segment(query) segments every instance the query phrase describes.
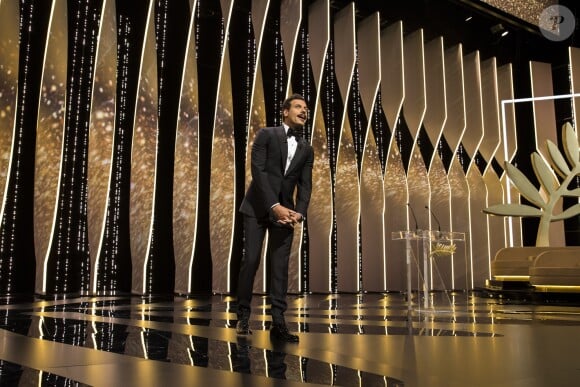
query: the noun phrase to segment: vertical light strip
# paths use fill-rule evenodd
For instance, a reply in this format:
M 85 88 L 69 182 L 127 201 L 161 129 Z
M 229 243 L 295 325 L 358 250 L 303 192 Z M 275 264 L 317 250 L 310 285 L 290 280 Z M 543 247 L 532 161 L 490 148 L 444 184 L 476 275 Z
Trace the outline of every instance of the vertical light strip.
M 382 109 L 391 132 L 386 151 L 386 162 L 383 180 L 384 201 L 385 205 L 384 218 L 385 248 L 386 252 L 385 261 L 385 280 L 384 289 L 389 290 L 406 290 L 405 282 L 400 273 L 405 271 L 405 244 L 391 238 L 392 233 L 407 229 L 407 187 L 405 170 L 402 161 L 402 157 L 398 147 L 395 134 L 400 121 L 400 114 L 405 97 L 404 70 L 403 26 L 402 22 L 397 22 L 381 31 L 381 83 Z
M 512 71 L 512 64 L 507 64 L 498 68 L 498 98 L 501 104 L 501 130 L 502 152 L 498 152 L 497 158 L 503 169 L 505 163 L 510 162 L 517 152 L 517 143 L 515 117 L 515 105 L 509 102 L 509 106 L 503 102 L 514 99 L 514 91 Z M 511 247 L 517 246 L 521 245 L 521 218 L 514 219 L 508 216 L 505 222 L 506 227 L 505 245 Z M 511 192 L 513 188 L 508 180 L 505 170 L 500 179 L 504 188 L 505 202 L 512 203 L 512 197 Z M 514 241 L 515 232 L 514 227 L 518 228 L 518 241 Z
M 252 22 L 254 29 L 254 37 L 256 45 L 255 58 L 254 66 L 249 72 L 253 74 L 250 95 L 250 102 L 247 125 L 246 150 L 245 182 L 247 189 L 251 180 L 251 148 L 255 134 L 260 127 L 265 126 L 265 99 L 263 89 L 262 73 L 260 69 L 262 44 L 270 2 L 265 0 L 252 2 Z M 266 273 L 264 263 L 266 259 L 265 248 L 260 267 L 262 271 L 262 291 L 266 291 Z M 228 265 L 228 278 L 231 278 L 230 269 L 230 265 Z M 264 246 L 267 246 L 267 239 L 265 239 Z M 230 289 L 230 285 L 228 281 L 228 289 Z M 236 173 L 245 173 L 239 171 Z
M 440 152 L 440 143 L 447 117 L 447 108 L 445 72 L 444 43 L 443 37 L 438 37 L 425 45 L 425 78 L 427 103 L 424 121 L 424 127 L 433 147 L 433 153 L 430 160 L 426 160 L 428 169 L 427 173 L 430 190 L 429 202 L 419 208 L 429 217 L 428 226 L 430 230 L 450 231 L 449 218 L 441 216 L 442 213 L 449 213 L 449 207 L 450 189 L 449 182 Z M 429 281 L 427 286 L 433 289 L 433 267 L 429 264 L 426 270 Z
M 101 12 L 99 37 L 96 55 L 91 101 L 89 135 L 88 180 L 88 207 L 89 247 L 90 247 L 92 287 L 93 292 L 97 293 L 97 276 L 106 224 L 106 215 L 109 202 L 109 192 L 111 188 L 114 151 L 113 145 L 114 139 L 115 115 L 116 81 L 116 9 L 114 0 L 104 0 Z
M 359 189 L 358 169 L 355 151 L 353 134 L 348 116 L 349 101 L 356 62 L 355 3 L 351 3 L 335 15 L 334 31 L 336 56 L 336 77 L 343 103 L 343 110 L 340 121 L 340 132 L 336 160 L 336 173 L 335 194 L 337 238 L 337 264 L 338 290 L 352 292 L 359 290 L 359 274 L 358 267 L 360 258 L 358 245 L 359 199 Z
M 154 211 L 156 171 L 158 121 L 157 106 L 157 64 L 156 60 L 153 1 L 149 1 L 139 72 L 139 79 L 136 99 L 132 141 L 130 210 L 131 250 L 133 264 L 132 279 L 133 291 L 141 294 L 146 291 L 147 265 L 151 243 Z
M 486 216 L 482 211 L 486 204 L 486 186 L 476 160 L 485 133 L 482 94 L 480 58 L 479 52 L 475 51 L 464 58 L 465 90 L 469 90 L 465 95 L 466 117 L 466 128 L 462 143 L 467 157 L 469 157 L 469 165 L 465 176 L 468 194 L 466 203 L 467 207 L 467 224 L 460 225 L 463 230 L 456 228 L 457 231 L 466 232 L 467 253 L 467 264 L 469 271 L 465 270 L 467 276 L 465 284 L 469 284 L 469 288 L 473 288 L 475 277 L 478 277 L 478 285 L 483 287 L 484 281 L 483 277 L 488 265 L 488 238 Z M 462 267 L 461 254 L 455 253 L 454 258 L 456 267 Z M 464 273 L 455 273 L 459 277 Z M 464 286 L 462 282 L 456 286 Z
M 430 190 L 427 167 L 428 160 L 424 160 L 419 144 L 419 140 L 427 107 L 426 90 L 424 39 L 423 30 L 420 29 L 406 36 L 403 42 L 404 46 L 405 70 L 405 99 L 403 103 L 403 113 L 412 141 L 406 176 L 407 190 L 406 206 L 402 207 L 408 209 L 407 220 L 407 230 L 428 230 L 430 214 L 425 208 L 429 201 Z M 406 273 L 411 273 L 411 282 L 422 290 L 426 290 L 425 286 L 428 285 L 428 280 L 425 276 L 429 270 L 426 260 L 421 259 Z M 399 141 L 399 145 L 404 151 L 405 143 Z
M 312 127 L 311 141 L 314 152 L 313 182 L 314 187 L 309 207 L 308 228 L 310 240 L 316 242 L 309 245 L 309 290 L 315 292 L 330 292 L 332 288 L 331 253 L 333 212 L 332 193 L 332 178 L 328 145 L 327 129 L 324 121 L 321 96 L 324 70 L 330 41 L 330 8 L 329 0 L 318 0 L 309 7 L 308 23 L 310 54 L 310 58 L 316 91 L 314 104 L 314 110 L 309 116 Z
M 546 141 L 549 140 L 556 144 L 558 143 L 558 135 L 559 131 L 556 127 L 556 119 L 555 106 L 553 98 L 543 99 L 538 99 L 535 97 L 553 96 L 552 64 L 530 61 L 530 76 L 532 95 L 534 99 L 532 102 L 534 123 L 534 130 L 536 141 L 535 147 L 537 152 L 541 155 L 544 160 L 549 160 L 546 144 Z M 550 246 L 566 246 L 564 227 L 564 222 L 551 222 L 549 226 L 549 238 Z M 553 210 L 557 213 L 562 212 L 563 207 L 563 203 L 560 199 L 555 205 Z M 545 191 L 544 187 L 540 186 L 540 192 L 544 198 L 550 195 Z M 553 177 L 557 180 L 555 173 L 551 170 Z
M 287 96 L 293 93 L 292 86 L 295 57 L 299 55 L 297 52 L 298 42 L 302 21 L 302 1 L 294 0 L 292 1 L 283 1 L 280 5 L 280 36 L 282 41 L 285 61 L 288 74 L 287 83 L 284 87 L 283 93 Z M 303 225 L 295 226 L 288 267 L 288 293 L 297 292 L 300 287 L 301 281 L 301 255 L 303 236 Z M 308 94 L 303 96 L 308 99 Z
M 10 173 L 11 163 L 15 145 L 16 113 L 16 109 L 18 93 L 18 81 L 19 65 L 18 63 L 20 42 L 19 41 L 19 2 L 13 1 L 0 1 L 0 37 L 2 40 L 0 47 L 0 57 L 2 61 L 2 67 L 0 70 L 0 84 L 2 87 L 2 94 L 0 98 L 0 192 L 0 220 L 4 218 L 4 214 L 8 191 L 8 177 Z
M 196 26 L 196 11 L 197 1 L 193 0 L 190 8 L 191 12 L 186 51 L 184 57 L 184 70 L 182 76 L 180 92 L 180 99 L 176 132 L 174 171 L 173 211 L 173 242 L 176 268 L 187 268 L 187 270 L 175 270 L 175 293 L 191 293 L 194 250 L 197 234 L 199 178 L 199 102 L 196 42 L 195 36 Z
M 292 93 L 292 77 L 291 77 L 295 56 L 294 54 L 300 29 L 300 25 L 302 20 L 302 1 L 296 0 L 291 1 L 282 1 L 280 5 L 280 32 L 282 40 L 284 44 L 284 54 L 288 75 L 288 82 L 285 88 L 287 97 Z
M 374 13 L 359 24 L 358 34 L 360 84 L 360 91 L 362 104 L 367 115 L 368 123 L 363 143 L 360 186 L 359 209 L 361 217 L 362 268 L 359 268 L 362 272 L 362 291 L 384 291 L 384 270 L 376 270 L 385 266 L 384 229 L 384 213 L 385 209 L 384 196 L 384 184 L 378 147 L 373 133 L 372 120 L 381 80 L 380 23 L 379 13 Z
M 232 250 L 233 232 L 235 221 L 235 153 L 233 137 L 234 136 L 232 88 L 229 48 L 229 30 L 234 0 L 221 0 L 223 23 L 223 41 L 220 54 L 221 61 L 218 77 L 217 90 L 212 133 L 211 169 L 210 174 L 210 197 L 209 230 L 212 259 L 212 290 L 219 292 L 225 292 L 228 288 L 228 268 Z
M 43 264 L 38 266 L 43 267 L 42 292 L 46 292 L 47 282 L 46 278 L 49 256 L 54 238 L 55 230 L 58 226 L 57 221 L 57 210 L 63 171 L 64 159 L 65 118 L 66 104 L 67 22 L 67 8 L 65 0 L 55 0 L 52 4 L 45 50 L 37 124 L 37 132 L 35 170 L 35 197 L 34 201 L 35 247 L 37 257 L 43 257 Z
M 256 1 L 252 3 L 252 22 L 254 29 L 254 37 L 256 41 L 255 53 L 248 52 L 248 56 L 254 54 L 254 68 L 248 70 L 248 76 L 253 74 L 253 82 L 250 96 L 251 100 L 249 111 L 247 117 L 248 121 L 246 143 L 245 179 L 244 179 L 246 191 L 252 181 L 251 170 L 251 151 L 255 135 L 259 129 L 266 126 L 266 104 L 264 90 L 264 82 L 261 68 L 262 64 L 261 55 L 263 38 L 266 26 L 268 11 L 262 8 L 267 4 Z M 257 292 L 265 292 L 267 288 L 265 264 L 266 260 L 266 248 L 268 241 L 268 235 L 267 232 L 262 248 L 262 258 L 259 265 L 255 279 L 253 291 Z M 271 58 L 276 55 L 269 52 L 266 61 L 278 60 Z M 269 1 L 267 5 L 269 7 Z
M 569 47 L 569 65 L 570 87 L 570 92 L 573 94 L 580 89 L 580 48 L 574 47 Z M 578 104 L 576 98 L 572 98 L 573 114 L 573 127 L 575 127 L 579 142 L 580 146 L 580 137 L 578 134 L 578 122 L 580 122 L 580 104 Z
M 484 138 L 480 147 L 480 152 L 487 163 L 485 169 L 483 177 L 487 191 L 486 199 L 485 203 L 486 207 L 493 205 L 502 203 L 503 195 L 503 188 L 498 176 L 493 167 L 492 163 L 501 143 L 499 103 L 497 71 L 497 65 L 495 56 L 481 63 L 482 89 L 482 99 L 484 115 Z M 486 224 L 488 235 L 487 253 L 488 253 L 485 277 L 491 280 L 491 261 L 498 250 L 504 247 L 503 241 L 505 234 L 503 219 L 499 217 L 486 216 Z
M 446 91 L 446 95 L 448 110 L 447 119 L 443 130 L 443 134 L 449 146 L 453 156 L 448 169 L 448 176 L 450 184 L 449 217 L 450 231 L 456 231 L 455 220 L 464 215 L 466 210 L 459 211 L 456 218 L 453 209 L 454 197 L 461 201 L 461 196 L 466 195 L 465 178 L 461 165 L 456 157 L 465 129 L 466 121 L 465 98 L 462 45 L 460 44 L 445 50 L 445 63 Z M 443 279 L 447 276 L 451 277 L 451 286 L 455 289 L 454 257 L 451 257 L 449 270 L 444 270 L 442 263 L 439 266 Z M 462 232 L 466 230 L 456 230 Z
M 580 77 L 578 73 L 580 70 L 580 49 L 575 47 L 569 47 L 569 63 L 570 85 L 570 92 L 574 93 L 580 89 Z M 572 126 L 575 128 L 578 139 L 578 142 L 580 146 L 579 124 L 580 107 L 577 103 L 576 98 L 572 98 L 572 107 L 573 119 Z M 580 203 L 580 198 L 578 200 Z

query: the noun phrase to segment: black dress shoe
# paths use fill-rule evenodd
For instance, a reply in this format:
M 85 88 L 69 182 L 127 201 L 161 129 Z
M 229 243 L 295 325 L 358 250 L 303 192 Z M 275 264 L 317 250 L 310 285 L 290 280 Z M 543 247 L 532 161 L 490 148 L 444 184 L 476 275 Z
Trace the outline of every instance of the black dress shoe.
M 239 335 L 249 335 L 253 333 L 250 329 L 249 324 L 249 320 L 246 318 L 242 318 L 238 320 L 236 327 L 236 333 Z
M 295 343 L 299 342 L 299 337 L 289 332 L 287 326 L 283 325 L 273 324 L 270 330 L 270 336 L 271 340 L 275 341 L 290 342 Z

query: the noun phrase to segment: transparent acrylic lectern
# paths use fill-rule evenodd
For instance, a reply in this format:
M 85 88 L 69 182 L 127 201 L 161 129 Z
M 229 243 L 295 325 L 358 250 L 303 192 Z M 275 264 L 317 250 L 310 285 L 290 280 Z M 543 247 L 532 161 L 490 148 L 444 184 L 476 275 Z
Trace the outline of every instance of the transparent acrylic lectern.
M 435 261 L 435 257 L 455 254 L 459 243 L 463 251 L 463 255 L 466 260 L 465 241 L 465 233 L 457 232 L 449 232 L 434 230 L 405 230 L 392 233 L 392 240 L 398 240 L 405 241 L 406 247 L 406 270 L 407 296 L 408 308 L 412 309 L 412 270 L 416 265 L 421 284 L 421 289 L 416 289 L 424 294 L 423 305 L 425 309 L 432 307 L 430 294 L 431 288 L 433 267 L 439 276 L 439 279 L 443 282 Z M 465 275 L 467 288 L 467 262 L 465 265 L 466 271 Z M 421 267 L 420 258 L 422 261 L 422 270 Z

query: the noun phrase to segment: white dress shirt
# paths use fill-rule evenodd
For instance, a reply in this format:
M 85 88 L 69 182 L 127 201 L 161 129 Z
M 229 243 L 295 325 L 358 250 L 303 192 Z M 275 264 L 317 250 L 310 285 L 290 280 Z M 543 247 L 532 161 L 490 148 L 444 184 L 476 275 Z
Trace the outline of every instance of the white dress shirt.
M 288 152 L 287 157 L 284 174 L 286 174 L 294 156 L 297 148 L 297 141 L 295 136 L 290 136 L 292 137 L 287 138 L 288 148 Z M 283 124 L 286 134 L 288 131 L 289 127 L 285 124 Z

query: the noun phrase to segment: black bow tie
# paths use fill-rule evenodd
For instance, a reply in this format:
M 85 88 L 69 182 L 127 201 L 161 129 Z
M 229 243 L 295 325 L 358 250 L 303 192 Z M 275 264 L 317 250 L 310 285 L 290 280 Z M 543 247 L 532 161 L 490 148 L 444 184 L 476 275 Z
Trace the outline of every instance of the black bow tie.
M 293 136 L 297 138 L 301 136 L 301 132 L 296 130 L 292 128 L 288 128 L 287 134 L 286 132 L 288 138 Z

